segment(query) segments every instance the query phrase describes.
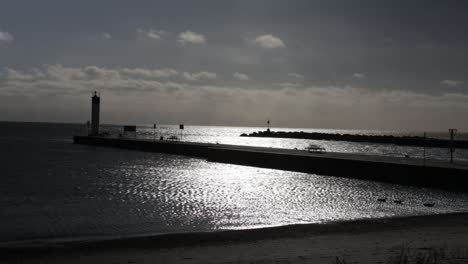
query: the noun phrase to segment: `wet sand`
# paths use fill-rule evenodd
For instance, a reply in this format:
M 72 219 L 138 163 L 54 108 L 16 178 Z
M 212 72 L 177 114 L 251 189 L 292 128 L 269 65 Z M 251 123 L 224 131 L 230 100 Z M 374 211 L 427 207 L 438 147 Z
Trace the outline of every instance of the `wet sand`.
M 424 254 L 433 249 L 443 250 L 445 255 L 456 260 L 449 263 L 468 263 L 468 214 L 448 214 L 440 215 L 351 221 L 322 224 L 298 225 L 251 230 L 229 231 L 209 233 L 195 233 L 83 243 L 65 243 L 42 245 L 36 245 L 32 248 L 0 247 L 0 263 L 340 263 L 343 259 L 348 263 L 396 263 L 403 250 L 413 255 Z

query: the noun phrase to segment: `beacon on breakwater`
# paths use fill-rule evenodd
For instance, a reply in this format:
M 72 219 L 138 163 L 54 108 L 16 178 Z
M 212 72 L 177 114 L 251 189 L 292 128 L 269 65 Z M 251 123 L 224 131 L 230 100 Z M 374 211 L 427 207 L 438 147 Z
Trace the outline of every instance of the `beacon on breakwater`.
M 95 135 L 99 135 L 100 109 L 100 98 L 97 92 L 95 91 L 93 96 L 92 97 L 92 104 L 91 123 L 91 134 L 89 135 L 97 136 Z

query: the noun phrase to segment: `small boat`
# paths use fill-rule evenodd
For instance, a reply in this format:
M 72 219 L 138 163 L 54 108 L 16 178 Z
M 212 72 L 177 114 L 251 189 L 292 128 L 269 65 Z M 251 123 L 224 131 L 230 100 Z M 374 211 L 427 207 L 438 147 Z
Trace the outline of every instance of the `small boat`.
M 394 203 L 398 204 L 402 204 L 402 200 L 394 200 Z
M 434 203 L 424 203 L 423 205 L 427 207 L 432 207 L 436 204 Z
M 385 198 L 378 198 L 377 201 L 380 202 L 386 202 L 387 199 Z

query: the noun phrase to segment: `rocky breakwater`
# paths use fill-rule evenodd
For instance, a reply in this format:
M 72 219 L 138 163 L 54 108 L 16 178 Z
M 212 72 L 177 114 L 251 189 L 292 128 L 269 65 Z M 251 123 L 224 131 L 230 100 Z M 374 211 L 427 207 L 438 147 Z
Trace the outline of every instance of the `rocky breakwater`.
M 433 138 L 426 138 L 419 136 L 404 136 L 382 135 L 370 135 L 348 134 L 315 133 L 306 132 L 300 131 L 302 132 L 266 131 L 261 131 L 248 134 L 242 134 L 241 137 L 258 137 L 281 138 L 306 139 L 317 140 L 347 141 L 352 142 L 364 142 L 368 143 L 391 144 L 405 146 L 413 146 L 441 148 L 449 148 L 451 144 L 450 140 Z M 453 141 L 453 148 L 468 149 L 468 141 L 457 140 Z

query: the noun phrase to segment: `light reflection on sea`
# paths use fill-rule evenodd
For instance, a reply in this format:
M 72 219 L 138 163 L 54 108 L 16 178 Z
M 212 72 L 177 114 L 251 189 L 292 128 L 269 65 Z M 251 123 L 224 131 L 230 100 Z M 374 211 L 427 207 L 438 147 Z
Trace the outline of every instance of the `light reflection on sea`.
M 0 241 L 39 239 L 138 235 L 164 233 L 206 231 L 225 229 L 239 229 L 302 223 L 319 223 L 337 220 L 468 211 L 468 195 L 464 194 L 348 179 L 251 167 L 208 162 L 204 160 L 172 155 L 74 145 L 69 142 L 70 132 L 78 128 L 72 125 L 56 125 L 53 136 L 48 133 L 52 128 L 45 124 L 31 125 L 29 133 L 24 132 L 24 127 L 0 124 L 0 153 L 2 161 L 0 168 L 4 176 L 0 185 Z M 239 131 L 248 132 L 243 128 L 208 128 L 205 133 L 186 130 L 186 139 L 195 138 L 199 140 L 224 140 L 220 143 L 250 142 L 249 144 L 265 144 L 269 139 L 238 138 Z M 214 135 L 210 139 L 210 133 L 220 134 L 219 129 L 230 131 L 231 136 L 218 137 Z M 437 202 L 434 208 L 424 207 L 424 202 Z M 376 200 L 385 196 L 389 202 L 381 203 Z M 401 205 L 393 203 L 394 199 L 403 200 Z

